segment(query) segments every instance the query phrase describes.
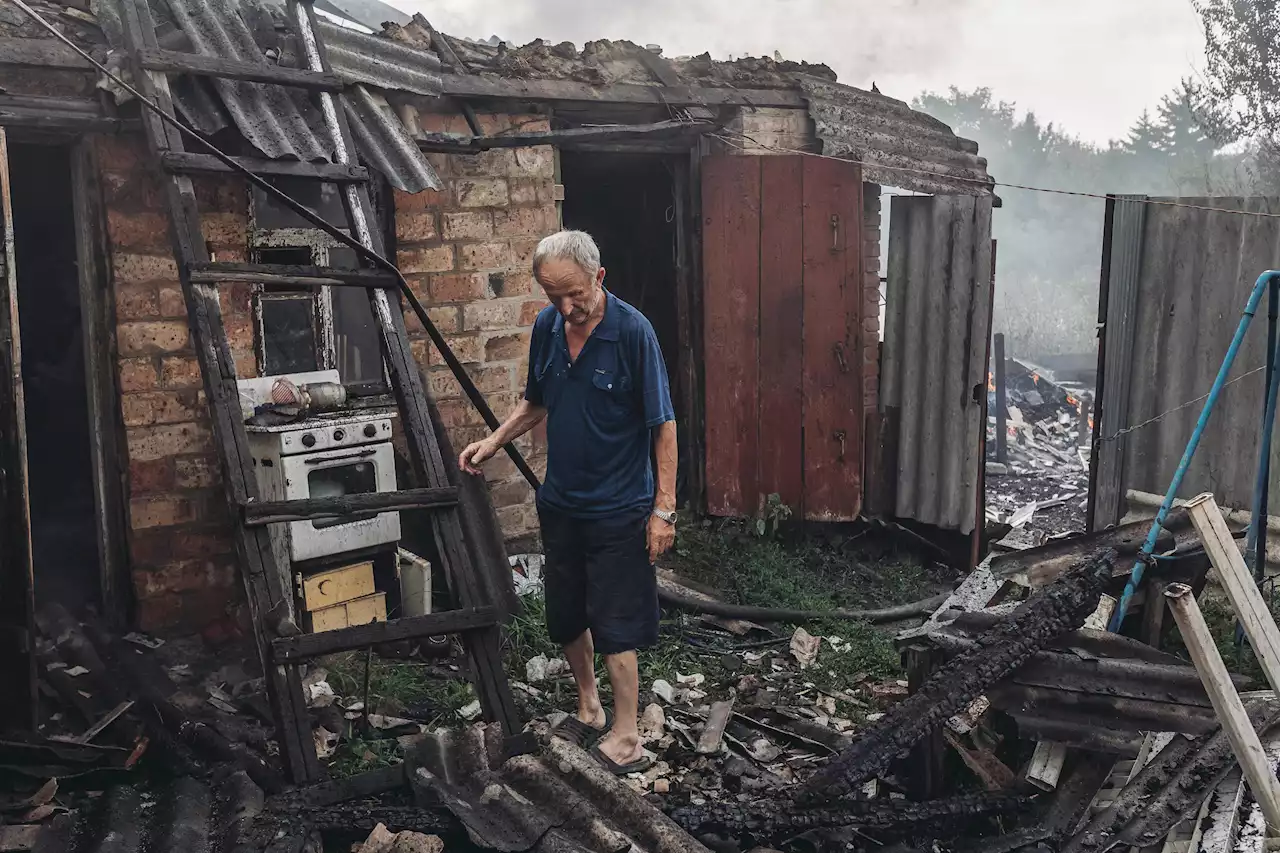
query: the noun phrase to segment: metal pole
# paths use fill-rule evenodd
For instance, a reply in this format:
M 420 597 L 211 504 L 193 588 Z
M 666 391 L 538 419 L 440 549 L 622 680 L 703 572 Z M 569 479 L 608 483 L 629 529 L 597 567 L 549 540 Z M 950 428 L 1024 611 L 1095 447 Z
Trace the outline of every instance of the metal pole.
M 1007 408 L 1005 338 L 1003 333 L 995 333 L 994 338 L 994 371 L 996 422 L 995 434 L 996 448 L 995 455 L 997 463 L 1008 464 L 1007 440 Z
M 1277 789 L 1277 781 L 1259 737 L 1250 721 L 1190 587 L 1176 582 L 1170 585 L 1165 595 L 1193 662 L 1244 775 L 1271 831 L 1280 828 L 1280 793 Z
M 1246 332 L 1255 314 L 1264 289 L 1273 280 L 1280 277 L 1280 271 L 1267 270 L 1259 276 L 1244 309 L 1236 331 L 1203 407 L 1197 423 L 1138 556 L 1109 629 L 1112 633 L 1118 633 L 1132 598 L 1143 576 L 1146 561 L 1154 551 L 1157 540 L 1206 427 L 1238 353 Z
M 1270 459 L 1278 396 L 1280 392 L 1280 371 L 1276 370 L 1280 355 L 1280 338 L 1277 334 L 1277 322 L 1280 311 L 1280 280 L 1272 280 L 1270 285 L 1268 310 L 1267 395 L 1260 434 L 1259 459 L 1254 498 L 1253 513 L 1249 530 L 1246 553 L 1251 562 L 1254 578 L 1260 580 L 1264 572 L 1267 530 L 1266 521 L 1268 512 Z

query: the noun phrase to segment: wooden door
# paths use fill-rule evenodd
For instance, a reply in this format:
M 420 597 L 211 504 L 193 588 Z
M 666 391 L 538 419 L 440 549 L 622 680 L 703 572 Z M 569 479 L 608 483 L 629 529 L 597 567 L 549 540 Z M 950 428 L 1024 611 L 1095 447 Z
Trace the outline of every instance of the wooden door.
M 0 591 L 0 682 L 15 701 L 0 702 L 0 727 L 34 727 L 36 720 L 35 668 L 33 651 L 34 633 L 34 595 L 27 486 L 26 443 L 12 210 L 10 199 L 7 145 L 4 129 L 0 126 L 0 226 L 4 245 L 0 257 Z
M 856 518 L 862 506 L 863 406 L 863 364 L 862 179 L 858 165 L 817 157 L 724 155 L 703 160 L 704 336 L 707 510 L 714 515 L 753 516 L 762 512 L 772 494 L 798 517 L 826 522 Z

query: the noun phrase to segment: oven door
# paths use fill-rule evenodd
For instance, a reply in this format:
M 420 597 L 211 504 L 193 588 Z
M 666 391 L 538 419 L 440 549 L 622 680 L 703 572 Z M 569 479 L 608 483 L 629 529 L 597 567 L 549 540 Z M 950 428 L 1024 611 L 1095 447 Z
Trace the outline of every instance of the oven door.
M 322 498 L 376 492 L 387 492 L 396 490 L 394 455 L 390 441 L 371 445 L 343 448 L 283 457 L 281 463 L 285 481 L 286 499 Z M 400 540 L 400 517 L 396 511 L 360 515 L 354 522 L 331 519 L 290 522 L 290 557 L 295 561 L 338 554 Z

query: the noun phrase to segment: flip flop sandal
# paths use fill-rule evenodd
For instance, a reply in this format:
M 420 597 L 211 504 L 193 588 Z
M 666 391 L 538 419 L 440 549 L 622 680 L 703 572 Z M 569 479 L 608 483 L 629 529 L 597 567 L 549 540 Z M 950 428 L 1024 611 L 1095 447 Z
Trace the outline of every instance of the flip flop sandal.
M 653 762 L 647 755 L 643 755 L 635 761 L 621 765 L 611 759 L 597 745 L 590 748 L 589 754 L 608 771 L 612 774 L 619 777 L 643 772 L 651 767 Z
M 610 730 L 613 721 L 612 712 L 605 708 L 605 725 L 599 729 L 582 721 L 575 716 L 570 716 L 553 729 L 553 734 L 583 749 L 591 747 Z

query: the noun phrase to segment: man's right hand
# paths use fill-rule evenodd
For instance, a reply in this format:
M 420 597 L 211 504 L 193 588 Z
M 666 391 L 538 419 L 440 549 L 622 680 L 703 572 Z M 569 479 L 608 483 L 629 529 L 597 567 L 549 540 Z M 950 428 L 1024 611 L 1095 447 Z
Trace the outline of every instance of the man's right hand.
M 490 439 L 485 439 L 468 445 L 459 456 L 459 467 L 462 471 L 474 475 L 479 475 L 483 473 L 479 466 L 496 454 L 500 447 Z

